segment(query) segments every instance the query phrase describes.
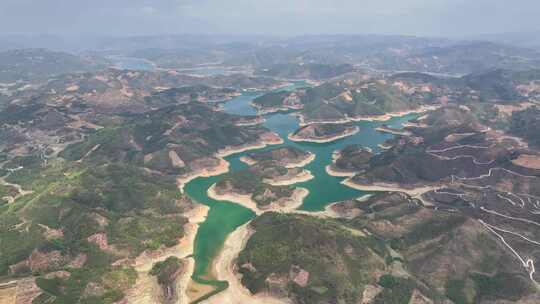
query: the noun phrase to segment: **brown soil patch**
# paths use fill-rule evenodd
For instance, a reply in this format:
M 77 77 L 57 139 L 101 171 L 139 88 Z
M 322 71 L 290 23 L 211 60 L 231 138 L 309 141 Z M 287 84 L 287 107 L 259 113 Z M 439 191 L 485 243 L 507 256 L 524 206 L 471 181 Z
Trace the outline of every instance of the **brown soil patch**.
M 17 284 L 11 284 L 4 287 L 5 286 L 0 286 L 0 304 L 11 304 L 15 303 L 16 299 L 17 291 Z
M 516 159 L 512 160 L 512 163 L 519 166 L 527 168 L 536 169 L 540 169 L 540 155 L 534 155 L 522 154 Z

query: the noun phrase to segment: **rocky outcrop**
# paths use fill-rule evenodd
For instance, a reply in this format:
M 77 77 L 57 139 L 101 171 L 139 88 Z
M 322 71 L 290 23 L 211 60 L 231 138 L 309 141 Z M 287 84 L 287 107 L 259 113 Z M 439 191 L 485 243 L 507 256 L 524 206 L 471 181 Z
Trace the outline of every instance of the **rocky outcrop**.
M 48 271 L 60 268 L 66 262 L 66 258 L 62 255 L 60 251 L 56 250 L 45 253 L 41 252 L 35 249 L 28 259 L 28 265 L 32 273 L 36 273 Z
M 361 304 L 368 304 L 373 303 L 374 300 L 381 291 L 382 293 L 383 288 L 379 286 L 371 285 L 366 285 L 363 292 Z
M 89 237 L 87 239 L 88 242 L 96 244 L 101 250 L 108 250 L 109 248 L 107 236 L 105 233 L 98 233 L 93 235 L 92 235 Z
M 295 266 L 292 266 L 290 270 L 289 275 L 290 280 L 297 284 L 298 286 L 302 287 L 306 287 L 308 283 L 310 273 L 307 271 L 303 269 L 298 266 L 294 265 Z

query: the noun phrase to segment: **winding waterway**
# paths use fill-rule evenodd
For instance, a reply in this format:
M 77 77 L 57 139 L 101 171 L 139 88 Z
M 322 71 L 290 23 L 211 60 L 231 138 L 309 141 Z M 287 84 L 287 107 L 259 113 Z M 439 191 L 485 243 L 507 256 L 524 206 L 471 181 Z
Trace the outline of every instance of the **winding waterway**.
M 122 56 L 110 56 L 108 58 L 114 66 L 120 69 L 128 70 L 145 71 L 152 71 L 156 70 L 155 64 L 148 60 L 141 58 L 130 57 Z
M 290 145 L 315 154 L 317 158 L 305 167 L 314 176 L 312 180 L 294 185 L 309 189 L 309 193 L 300 209 L 308 211 L 317 211 L 334 202 L 356 198 L 366 193 L 348 187 L 341 184 L 344 178 L 329 176 L 324 168 L 331 163 L 333 152 L 341 149 L 350 144 L 359 144 L 372 149 L 376 153 L 382 149 L 377 146 L 393 136 L 392 135 L 375 131 L 377 127 L 384 124 L 394 128 L 401 128 L 403 123 L 415 118 L 415 114 L 397 117 L 385 122 L 372 122 L 364 121 L 355 123 L 360 127 L 360 132 L 352 136 L 329 143 L 322 144 L 293 142 L 287 139 L 287 135 L 299 127 L 296 117 L 286 113 L 266 115 L 265 127 L 278 134 L 286 141 L 280 146 Z M 186 185 L 184 189 L 186 194 L 196 201 L 204 204 L 210 207 L 206 221 L 200 225 L 195 241 L 194 255 L 195 267 L 193 278 L 196 282 L 214 285 L 222 289 L 227 283 L 214 281 L 209 273 L 209 269 L 212 261 L 221 248 L 227 236 L 237 228 L 256 216 L 251 210 L 234 203 L 223 201 L 217 201 L 207 196 L 207 191 L 210 186 L 220 180 L 221 176 L 197 178 Z M 224 104 L 224 111 L 232 114 L 243 115 L 254 115 L 257 111 L 248 103 L 259 95 L 251 92 L 237 97 Z M 244 152 L 224 158 L 231 164 L 230 171 L 238 171 L 248 167 L 238 159 L 250 152 Z M 298 82 L 286 89 L 293 89 L 300 86 L 305 86 L 305 82 Z M 280 145 L 276 145 L 264 149 L 272 149 Z

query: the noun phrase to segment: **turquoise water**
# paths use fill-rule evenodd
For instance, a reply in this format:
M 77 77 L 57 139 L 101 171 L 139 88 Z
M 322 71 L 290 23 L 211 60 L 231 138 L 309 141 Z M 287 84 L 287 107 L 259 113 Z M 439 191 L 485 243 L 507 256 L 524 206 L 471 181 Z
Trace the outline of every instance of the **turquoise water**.
M 180 69 L 176 70 L 181 73 L 197 75 L 204 76 L 228 75 L 236 73 L 239 73 L 239 71 L 229 69 L 225 67 L 221 66 L 205 66 L 207 67 L 188 68 Z
M 205 277 L 209 266 L 212 260 L 220 249 L 227 236 L 239 226 L 252 219 L 255 215 L 251 210 L 232 203 L 213 200 L 207 196 L 207 190 L 210 186 L 218 181 L 220 176 L 207 178 L 199 178 L 187 184 L 184 189 L 187 194 L 193 199 L 210 207 L 206 221 L 200 225 L 195 241 L 194 256 L 196 261 L 194 277 Z M 231 166 L 231 170 L 236 170 L 241 169 Z
M 245 116 L 248 115 L 257 115 L 257 110 L 249 104 L 250 102 L 257 97 L 261 95 L 261 92 L 245 92 L 245 93 L 223 104 L 223 108 L 225 112 L 232 114 L 241 115 Z M 296 81 L 285 87 L 279 89 L 276 91 L 291 91 L 300 88 L 306 87 L 309 85 L 304 81 Z
M 227 236 L 238 227 L 244 224 L 254 217 L 255 215 L 252 211 L 239 205 L 233 203 L 214 200 L 207 196 L 207 189 L 221 178 L 220 176 L 205 178 L 197 178 L 186 185 L 184 189 L 186 194 L 196 201 L 204 204 L 210 207 L 206 221 L 200 225 L 198 233 L 195 240 L 194 255 L 196 261 L 194 278 L 205 278 L 207 274 L 209 266 L 212 260 L 218 252 Z M 256 115 L 256 110 L 248 104 L 262 93 L 247 92 L 223 104 L 224 111 L 231 114 L 244 115 Z M 247 165 L 239 160 L 245 153 L 233 155 L 225 158 L 230 164 L 230 171 L 236 171 L 247 168 Z M 282 89 L 283 90 L 292 90 L 296 88 L 305 86 L 306 82 L 296 82 Z M 270 117 L 270 121 L 275 121 L 274 117 Z M 287 116 L 292 123 L 292 116 Z M 286 126 L 291 126 L 290 123 Z
M 236 97 L 229 101 L 223 104 L 223 110 L 228 113 L 232 114 L 241 115 L 256 115 L 257 113 L 256 109 L 250 105 L 250 102 L 261 94 L 257 92 L 246 92 L 240 96 Z
M 366 193 L 345 186 L 341 184 L 344 178 L 329 176 L 324 168 L 331 163 L 333 152 L 341 149 L 350 144 L 359 144 L 372 149 L 375 153 L 381 150 L 378 145 L 391 138 L 392 134 L 382 133 L 375 130 L 378 126 L 385 124 L 395 128 L 401 128 L 403 123 L 412 119 L 417 116 L 413 114 L 395 118 L 385 122 L 357 122 L 360 132 L 352 136 L 329 143 L 322 144 L 293 142 L 287 139 L 287 135 L 299 127 L 297 119 L 288 113 L 279 113 L 266 116 L 264 126 L 270 130 L 279 134 L 285 140 L 284 144 L 268 147 L 261 150 L 287 145 L 293 146 L 303 150 L 312 152 L 316 155 L 316 159 L 305 167 L 315 178 L 306 182 L 296 184 L 295 186 L 307 188 L 310 192 L 300 209 L 311 211 L 317 211 L 322 210 L 328 205 L 334 202 L 356 198 Z M 196 263 L 193 278 L 200 282 L 208 282 L 208 268 L 212 260 L 216 256 L 228 234 L 255 217 L 253 211 L 233 203 L 213 200 L 207 196 L 207 189 L 221 178 L 221 176 L 206 178 L 199 178 L 187 184 L 185 188 L 186 193 L 193 199 L 211 207 L 206 221 L 201 224 L 195 242 L 194 256 Z M 249 92 L 233 99 L 224 104 L 224 111 L 232 114 L 243 115 L 256 115 L 256 110 L 248 104 L 259 95 L 257 93 Z M 226 160 L 231 163 L 230 171 L 244 170 L 248 166 L 238 159 L 249 152 L 244 152 L 227 157 Z M 303 82 L 298 82 L 284 89 L 290 90 L 307 84 Z
M 117 56 L 112 56 L 107 59 L 112 61 L 114 65 L 121 69 L 128 70 L 151 71 L 155 71 L 155 66 L 150 61 L 140 58 L 127 57 Z
M 370 148 L 376 153 L 382 149 L 378 145 L 384 142 L 388 139 L 392 138 L 392 134 L 382 133 L 375 130 L 379 125 L 386 124 L 399 129 L 403 123 L 417 116 L 409 115 L 397 118 L 384 122 L 359 122 L 355 124 L 360 128 L 360 132 L 352 136 L 329 143 L 320 144 L 312 143 L 300 143 L 291 141 L 287 139 L 287 135 L 295 131 L 298 127 L 298 123 L 295 117 L 285 114 L 277 114 L 267 118 L 265 126 L 271 130 L 279 134 L 285 141 L 284 145 L 290 145 L 316 154 L 316 160 L 304 167 L 310 171 L 315 178 L 306 182 L 294 185 L 306 188 L 311 192 L 300 209 L 311 211 L 317 211 L 322 210 L 330 203 L 359 197 L 365 193 L 340 184 L 345 178 L 331 176 L 327 174 L 325 169 L 327 165 L 331 164 L 334 151 L 342 149 L 350 144 L 358 144 Z

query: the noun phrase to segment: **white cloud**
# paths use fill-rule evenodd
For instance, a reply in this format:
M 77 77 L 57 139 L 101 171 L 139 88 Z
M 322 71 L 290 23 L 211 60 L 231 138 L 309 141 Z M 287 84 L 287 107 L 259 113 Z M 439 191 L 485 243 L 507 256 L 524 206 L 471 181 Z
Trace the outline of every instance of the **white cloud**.
M 0 33 L 17 31 L 36 32 L 44 31 L 106 32 L 111 29 L 132 34 L 140 33 L 189 32 L 218 31 L 222 32 L 298 34 L 305 33 L 387 33 L 428 35 L 469 34 L 489 32 L 539 30 L 540 0 L 522 0 L 511 2 L 504 0 L 236 0 L 49 0 L 0 0 Z

